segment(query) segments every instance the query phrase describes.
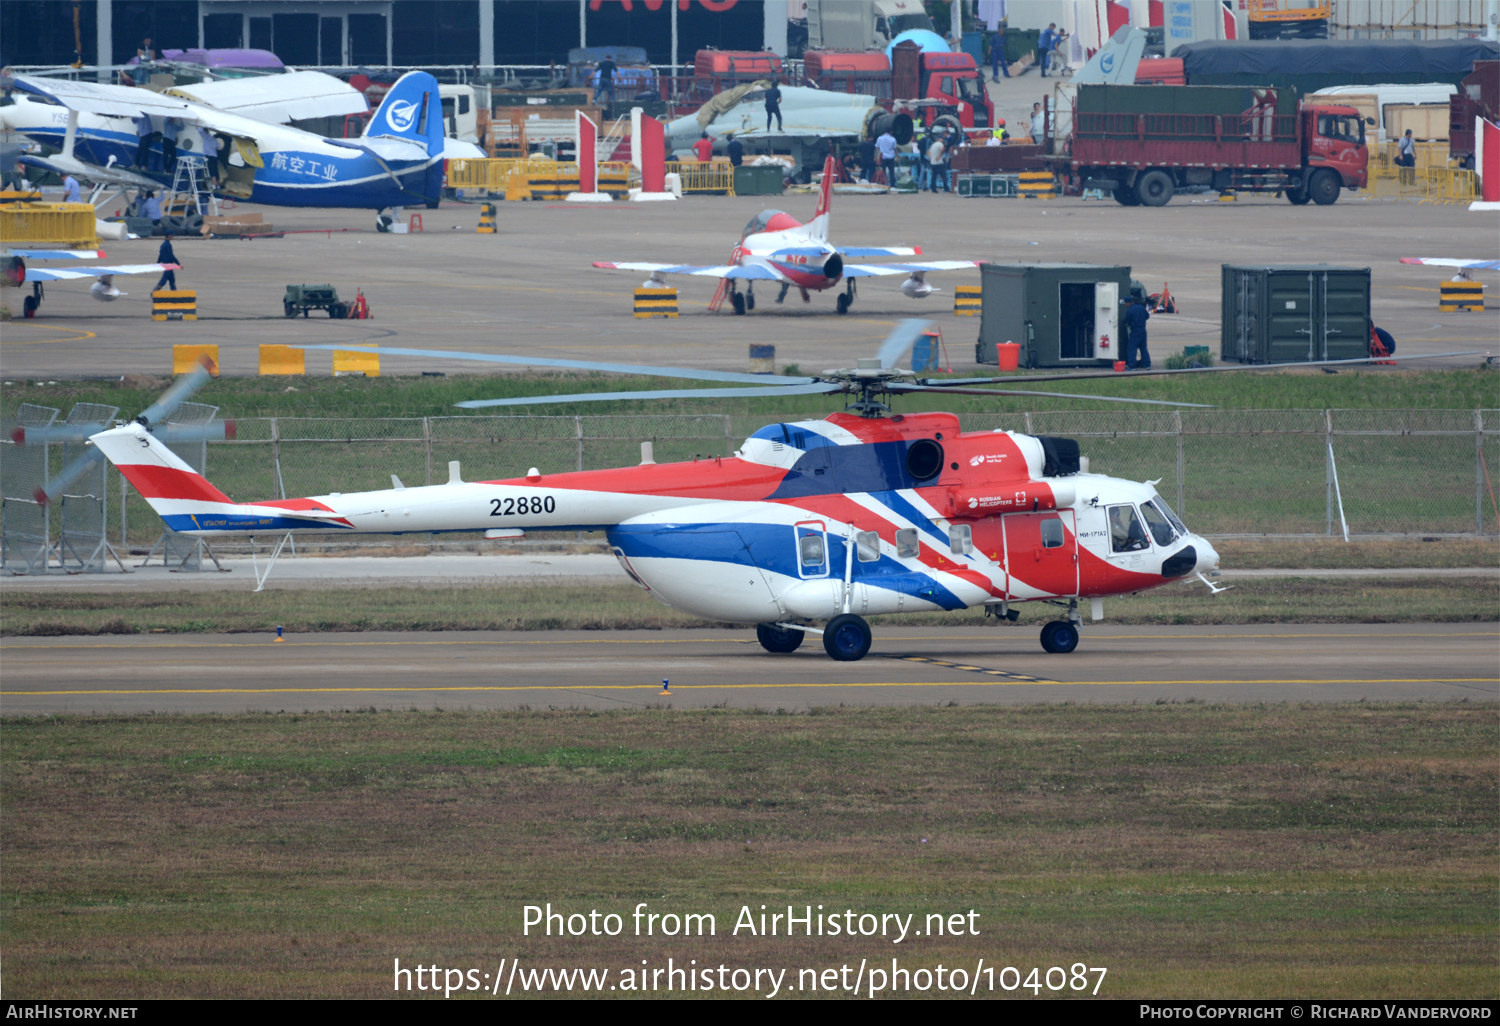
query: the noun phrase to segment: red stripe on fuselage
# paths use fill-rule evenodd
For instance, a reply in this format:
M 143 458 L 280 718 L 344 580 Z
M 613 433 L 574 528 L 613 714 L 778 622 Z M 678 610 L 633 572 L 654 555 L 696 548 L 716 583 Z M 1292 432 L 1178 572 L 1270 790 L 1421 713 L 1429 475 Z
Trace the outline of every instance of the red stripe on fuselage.
M 195 473 L 174 468 L 143 464 L 116 464 L 133 487 L 146 499 L 163 498 L 234 504 L 232 500 L 217 489 L 203 477 Z
M 769 265 L 795 286 L 816 291 L 825 290 L 837 284 L 840 279 L 836 278 L 831 279 L 820 273 L 812 273 L 788 264 L 771 261 Z

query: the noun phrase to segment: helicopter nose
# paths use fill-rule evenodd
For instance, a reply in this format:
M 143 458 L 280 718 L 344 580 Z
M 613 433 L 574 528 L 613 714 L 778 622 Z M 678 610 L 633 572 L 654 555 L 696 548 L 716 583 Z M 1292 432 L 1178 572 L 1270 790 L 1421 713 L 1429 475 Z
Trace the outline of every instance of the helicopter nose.
M 1220 555 L 1206 540 L 1194 535 L 1193 544 L 1198 554 L 1198 559 L 1195 569 L 1199 572 L 1211 572 L 1220 570 Z

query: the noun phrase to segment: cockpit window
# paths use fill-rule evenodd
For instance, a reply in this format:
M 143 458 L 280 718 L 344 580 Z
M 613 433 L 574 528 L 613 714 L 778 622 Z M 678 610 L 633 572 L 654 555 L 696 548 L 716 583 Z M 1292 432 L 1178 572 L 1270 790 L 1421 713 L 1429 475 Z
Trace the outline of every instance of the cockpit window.
M 747 236 L 764 232 L 767 228 L 769 221 L 782 212 L 774 210 L 765 210 L 756 215 L 747 225 L 743 234 Z
M 1148 502 L 1141 506 L 1141 512 L 1153 538 L 1158 546 L 1168 546 L 1175 536 L 1174 528 L 1162 511 L 1158 509 L 1154 503 Z
M 1158 495 L 1151 502 L 1160 509 L 1179 535 L 1185 536 L 1189 533 L 1184 524 L 1162 497 Z
M 1150 545 L 1140 519 L 1133 505 L 1117 505 L 1108 507 L 1112 546 L 1112 550 L 1117 553 L 1149 549 Z

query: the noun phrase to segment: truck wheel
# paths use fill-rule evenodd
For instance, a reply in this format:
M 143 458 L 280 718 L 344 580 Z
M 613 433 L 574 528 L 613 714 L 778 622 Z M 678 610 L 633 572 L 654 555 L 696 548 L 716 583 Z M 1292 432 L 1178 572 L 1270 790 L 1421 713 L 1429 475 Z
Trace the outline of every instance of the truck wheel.
M 1172 178 L 1166 171 L 1152 170 L 1143 175 L 1137 182 L 1136 191 L 1141 204 L 1150 207 L 1160 207 L 1169 203 L 1175 192 L 1175 185 Z
M 1305 205 L 1309 202 L 1310 197 L 1305 188 L 1300 187 L 1286 190 L 1285 194 L 1288 201 L 1294 205 L 1300 206 Z
M 1318 205 L 1331 205 L 1337 201 L 1341 188 L 1341 183 L 1336 174 L 1330 171 L 1325 170 L 1317 173 L 1309 184 L 1307 191 L 1312 201 Z
M 1114 199 L 1122 205 L 1129 206 L 1136 206 L 1140 205 L 1140 199 L 1133 186 L 1122 183 L 1117 185 L 1113 193 Z

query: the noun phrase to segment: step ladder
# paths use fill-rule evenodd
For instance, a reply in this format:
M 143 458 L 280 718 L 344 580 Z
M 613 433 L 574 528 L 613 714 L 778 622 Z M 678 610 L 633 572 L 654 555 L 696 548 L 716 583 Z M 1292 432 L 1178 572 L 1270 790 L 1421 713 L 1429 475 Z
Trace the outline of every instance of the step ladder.
M 721 278 L 717 289 L 708 306 L 709 311 L 715 313 L 719 312 L 724 302 L 728 298 L 731 288 L 731 278 Z M 742 245 L 737 244 L 731 253 L 727 263 L 731 266 L 738 264 L 743 254 Z
M 201 216 L 217 216 L 219 212 L 217 200 L 213 194 L 205 156 L 193 154 L 178 156 L 175 166 L 169 208 L 184 218 L 194 211 Z M 178 212 L 177 197 L 185 194 L 188 198 Z M 208 209 L 204 209 L 202 196 L 206 193 L 208 197 Z

